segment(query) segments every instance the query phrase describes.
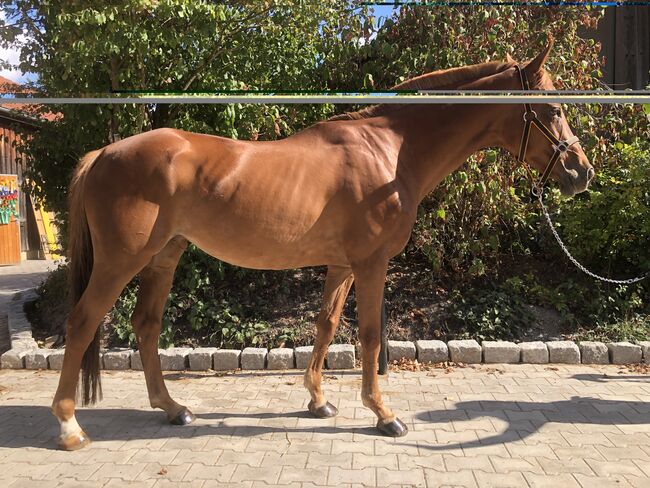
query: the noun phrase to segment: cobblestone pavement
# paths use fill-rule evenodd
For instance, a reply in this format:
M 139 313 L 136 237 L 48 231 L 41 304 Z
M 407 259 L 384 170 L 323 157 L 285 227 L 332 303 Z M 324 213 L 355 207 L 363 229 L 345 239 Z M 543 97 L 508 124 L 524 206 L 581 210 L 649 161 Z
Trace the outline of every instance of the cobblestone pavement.
M 53 270 L 56 266 L 55 262 L 51 260 L 27 260 L 16 265 L 4 266 L 0 266 L 0 354 L 11 347 L 7 331 L 7 317 L 6 308 L 8 303 L 17 292 L 24 291 L 35 287 L 41 283 L 47 274 L 48 270 Z
M 327 372 L 324 386 L 331 402 L 339 407 L 340 415 L 332 419 L 312 419 L 305 413 L 307 402 L 300 372 L 216 373 L 166 373 L 167 382 L 173 396 L 196 412 L 197 423 L 181 427 L 168 425 L 162 412 L 149 409 L 142 372 L 104 372 L 104 401 L 92 408 L 80 409 L 77 417 L 94 442 L 87 449 L 71 453 L 54 450 L 59 427 L 48 410 L 57 380 L 57 372 L 1 370 L 0 379 L 0 485 L 4 487 L 41 487 L 186 486 L 197 487 L 228 486 L 261 487 L 276 485 L 299 487 L 328 486 L 352 486 L 585 487 L 650 487 L 650 376 L 618 366 L 478 365 L 474 367 L 416 372 L 392 372 L 380 381 L 386 400 L 411 429 L 406 438 L 390 439 L 375 435 L 373 415 L 360 404 L 360 371 Z

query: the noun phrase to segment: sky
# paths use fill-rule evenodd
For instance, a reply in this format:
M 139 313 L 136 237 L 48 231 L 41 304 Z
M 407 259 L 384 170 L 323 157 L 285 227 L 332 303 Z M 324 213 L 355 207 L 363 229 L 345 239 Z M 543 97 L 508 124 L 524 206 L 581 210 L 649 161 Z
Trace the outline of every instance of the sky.
M 15 70 L 12 71 L 8 70 L 0 70 L 0 75 L 15 82 L 22 83 L 33 81 L 37 78 L 35 74 L 31 73 L 28 73 L 24 75 L 19 71 Z M 12 49 L 8 49 L 0 48 L 0 58 L 4 61 L 8 61 L 13 64 L 17 64 L 19 60 L 19 51 Z M 5 20 L 5 12 L 0 10 L 0 20 Z

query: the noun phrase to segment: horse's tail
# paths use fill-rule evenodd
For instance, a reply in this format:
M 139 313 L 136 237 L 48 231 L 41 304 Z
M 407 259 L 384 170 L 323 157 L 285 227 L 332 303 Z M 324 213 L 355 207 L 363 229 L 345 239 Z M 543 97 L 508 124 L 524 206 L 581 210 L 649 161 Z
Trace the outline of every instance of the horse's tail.
M 74 172 L 69 191 L 69 233 L 68 244 L 69 280 L 71 295 L 71 303 L 73 307 L 78 303 L 88 284 L 93 268 L 93 247 L 84 204 L 84 191 L 86 178 L 95 161 L 100 155 L 103 150 L 96 150 L 88 153 L 81 159 Z M 99 361 L 100 337 L 100 327 L 98 327 L 94 337 L 84 354 L 82 362 L 82 373 L 83 405 L 96 402 L 101 396 L 100 366 Z

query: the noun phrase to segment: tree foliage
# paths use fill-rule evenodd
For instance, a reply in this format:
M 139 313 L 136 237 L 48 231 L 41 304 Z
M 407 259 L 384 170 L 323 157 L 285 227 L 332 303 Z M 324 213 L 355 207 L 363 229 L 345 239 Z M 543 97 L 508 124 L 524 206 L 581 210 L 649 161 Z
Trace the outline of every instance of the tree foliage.
M 119 3 L 103 0 L 91 2 L 11 0 L 1 2 L 6 18 L 0 25 L 3 47 L 21 48 L 19 69 L 38 73 L 37 88 L 46 95 L 80 96 L 119 91 L 171 92 L 255 89 L 274 90 L 322 89 L 326 87 L 322 59 L 343 56 L 353 45 L 350 31 L 362 32 L 365 8 L 352 8 L 347 2 L 305 2 L 300 0 L 219 2 L 172 0 L 127 0 Z M 65 190 L 73 167 L 83 153 L 118 139 L 158 127 L 175 127 L 237 138 L 270 139 L 284 136 L 330 114 L 331 107 L 321 105 L 304 107 L 235 105 L 140 105 L 78 106 L 68 105 L 42 107 L 63 116 L 53 122 L 46 123 L 25 149 L 30 158 L 30 176 L 39 186 L 49 206 L 65 218 Z
M 168 0 L 136 0 L 83 2 L 56 0 L 0 0 L 6 18 L 0 22 L 1 46 L 21 48 L 20 69 L 39 73 L 37 89 L 49 95 L 79 95 L 120 91 L 207 91 L 240 89 L 287 90 L 339 90 L 386 89 L 411 76 L 438 69 L 505 58 L 507 54 L 522 62 L 536 55 L 551 35 L 556 42 L 547 67 L 559 89 L 600 89 L 602 59 L 598 43 L 588 38 L 604 11 L 596 8 L 546 7 L 452 7 L 402 6 L 385 19 L 374 16 L 372 9 L 353 2 L 242 0 L 227 2 Z M 505 256 L 531 256 L 557 266 L 563 258 L 538 238 L 538 210 L 529 199 L 525 170 L 503 151 L 491 149 L 477 154 L 424 200 L 410 245 L 401 259 L 433 268 L 438 281 L 468 282 L 484 276 L 496 277 Z M 29 140 L 25 151 L 30 159 L 29 176 L 63 223 L 66 217 L 66 189 L 73 166 L 84 152 L 139 132 L 165 126 L 246 139 L 273 139 L 284 137 L 326 116 L 352 107 L 321 105 L 187 105 L 56 106 L 43 108 L 63 115 L 47 124 Z M 632 238 L 633 229 L 646 229 L 650 205 L 643 183 L 649 178 L 647 164 L 640 164 L 649 151 L 650 121 L 642 106 L 566 106 L 569 120 L 589 157 L 603 175 L 592 196 L 579 198 L 574 208 L 553 191 L 547 198 L 570 242 L 593 266 L 606 268 L 608 263 L 629 271 L 650 262 L 646 230 Z M 181 261 L 163 335 L 166 344 L 175 340 L 170 322 L 190 324 L 193 329 L 216 328 L 207 333 L 215 344 L 253 343 L 259 319 L 229 299 L 214 283 L 233 278 L 233 269 L 221 263 L 203 266 L 205 276 L 197 277 L 194 267 L 206 260 L 192 248 Z M 618 290 L 607 309 L 582 305 L 585 291 L 568 278 L 554 289 L 535 282 L 512 277 L 498 297 L 528 292 L 536 304 L 554 307 L 569 318 L 580 314 L 569 307 L 582 307 L 583 318 L 600 317 L 609 322 L 631 310 L 640 314 L 647 305 L 637 299 L 644 289 Z M 520 300 L 494 300 L 491 295 L 466 314 L 456 314 L 458 320 L 493 324 L 498 310 L 513 318 Z M 129 338 L 128 314 L 135 294 L 131 287 L 123 297 L 115 317 L 122 338 Z M 261 272 L 248 271 L 250 281 L 265 279 Z M 484 311 L 481 304 L 503 303 Z M 614 207 L 623 218 L 611 217 Z

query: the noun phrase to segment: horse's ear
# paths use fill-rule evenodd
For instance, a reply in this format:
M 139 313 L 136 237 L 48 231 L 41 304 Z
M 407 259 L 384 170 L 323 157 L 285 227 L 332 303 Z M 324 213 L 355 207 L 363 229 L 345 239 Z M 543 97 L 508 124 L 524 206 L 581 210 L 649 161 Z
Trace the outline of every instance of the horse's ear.
M 511 57 L 509 53 L 506 53 L 506 62 L 509 63 L 513 63 L 515 62 L 513 58 Z
M 545 63 L 553 47 L 554 42 L 552 37 L 549 37 L 548 43 L 545 49 L 526 65 L 524 69 L 526 73 L 531 79 L 542 72 Z

